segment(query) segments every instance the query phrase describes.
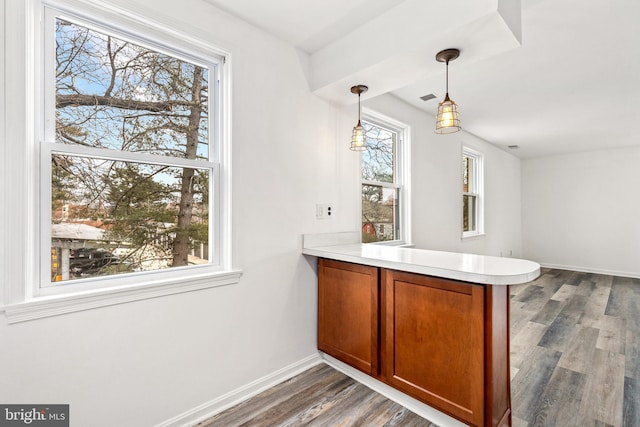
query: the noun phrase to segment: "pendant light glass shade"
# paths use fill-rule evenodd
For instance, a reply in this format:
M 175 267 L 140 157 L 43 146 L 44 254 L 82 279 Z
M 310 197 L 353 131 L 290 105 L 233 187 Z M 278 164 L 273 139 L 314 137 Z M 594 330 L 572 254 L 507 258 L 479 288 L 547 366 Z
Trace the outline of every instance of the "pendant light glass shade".
M 453 133 L 461 130 L 459 116 L 456 103 L 449 98 L 448 89 L 448 69 L 449 61 L 457 58 L 460 53 L 458 49 L 447 49 L 440 52 L 436 55 L 436 60 L 440 62 L 446 62 L 446 94 L 444 100 L 439 103 L 437 112 L 435 133 L 440 134 L 444 134 Z
M 351 145 L 350 149 L 356 151 L 361 151 L 365 149 L 364 131 L 362 126 L 360 120 L 359 120 L 357 125 L 353 128 L 352 135 Z
M 447 93 L 444 100 L 439 103 L 436 121 L 436 127 L 435 132 L 439 134 L 444 134 L 457 132 L 461 129 L 457 107 L 454 101 L 450 100 L 448 93 Z
M 363 85 L 359 85 L 351 87 L 351 92 L 358 95 L 358 120 L 357 124 L 353 129 L 352 133 L 352 137 L 350 149 L 354 151 L 361 151 L 365 150 L 365 143 L 364 130 L 361 123 L 361 114 L 360 95 L 368 90 L 368 87 Z

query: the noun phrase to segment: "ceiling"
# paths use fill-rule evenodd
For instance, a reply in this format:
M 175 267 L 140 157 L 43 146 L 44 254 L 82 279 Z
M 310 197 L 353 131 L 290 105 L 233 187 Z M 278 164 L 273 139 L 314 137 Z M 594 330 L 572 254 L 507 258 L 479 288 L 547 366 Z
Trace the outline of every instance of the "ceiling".
M 311 91 L 332 102 L 350 104 L 358 100 L 348 89 L 355 84 L 366 84 L 370 88 L 362 100 L 389 93 L 434 116 L 438 101 L 444 97 L 445 65 L 435 61 L 435 53 L 446 48 L 459 48 L 461 57 L 449 64 L 449 95 L 458 105 L 463 129 L 522 158 L 640 145 L 640 12 L 640 2 L 625 0 L 486 0 L 429 1 L 417 0 L 203 0 L 284 40 L 308 55 L 311 72 L 308 77 Z M 437 98 L 424 102 L 419 97 L 434 93 Z M 509 150 L 508 145 L 518 145 L 517 149 Z

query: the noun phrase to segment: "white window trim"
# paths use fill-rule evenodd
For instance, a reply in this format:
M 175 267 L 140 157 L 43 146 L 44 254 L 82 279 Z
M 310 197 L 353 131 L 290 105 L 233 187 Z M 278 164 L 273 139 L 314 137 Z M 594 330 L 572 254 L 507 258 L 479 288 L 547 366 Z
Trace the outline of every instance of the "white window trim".
M 474 174 L 475 172 L 474 181 L 476 184 L 476 192 L 462 192 L 462 196 L 467 195 L 475 195 L 477 198 L 477 204 L 476 221 L 477 229 L 472 231 L 462 231 L 462 238 L 464 239 L 472 237 L 482 236 L 485 234 L 484 229 L 484 163 L 483 159 L 484 157 L 482 153 L 473 149 L 463 145 L 462 148 L 461 158 L 466 156 L 474 159 L 475 163 Z M 461 165 L 461 172 L 460 174 L 461 184 L 459 188 L 463 188 L 462 181 L 463 171 Z M 460 200 L 461 205 L 460 212 L 462 213 L 463 209 L 463 201 L 461 196 Z M 460 229 L 463 230 L 462 216 L 460 218 L 461 224 Z
M 395 173 L 397 177 L 397 183 L 384 183 L 365 181 L 360 178 L 358 181 L 358 194 L 361 198 L 362 190 L 362 185 L 368 183 L 378 185 L 383 184 L 384 187 L 393 188 L 400 188 L 400 202 L 398 206 L 400 212 L 399 216 L 400 222 L 399 232 L 400 238 L 392 241 L 374 242 L 368 244 L 395 246 L 406 246 L 411 245 L 411 211 L 410 188 L 411 131 L 410 126 L 406 124 L 370 109 L 362 107 L 362 120 L 385 127 L 390 127 L 398 133 L 398 141 L 396 149 L 396 158 Z M 362 226 L 361 222 L 362 216 L 362 203 L 358 202 L 358 229 L 361 230 Z M 362 164 L 362 153 L 359 153 L 359 168 Z M 360 171 L 359 176 L 363 176 Z
M 12 58 L 4 67 L 4 81 L 13 83 L 5 87 L 3 124 L 12 123 L 17 125 L 2 128 L 7 154 L 0 160 L 6 179 L 1 182 L 2 192 L 0 226 L 6 241 L 12 241 L 12 250 L 5 249 L 1 275 L 0 311 L 4 311 L 8 324 L 133 301 L 237 283 L 243 272 L 232 267 L 231 252 L 231 213 L 230 86 L 231 55 L 227 51 L 211 48 L 210 43 L 129 11 L 87 0 L 25 0 L 20 2 L 6 2 L 4 28 L 11 39 L 5 43 L 5 58 Z M 219 137 L 220 182 L 219 191 L 220 216 L 219 237 L 221 258 L 219 268 L 207 271 L 198 268 L 190 269 L 187 275 L 183 268 L 176 274 L 151 272 L 146 275 L 136 275 L 134 280 L 114 280 L 113 286 L 80 290 L 63 286 L 71 292 L 55 295 L 39 295 L 36 291 L 39 284 L 40 257 L 39 230 L 42 225 L 39 216 L 39 157 L 40 130 L 45 127 L 37 113 L 43 104 L 41 49 L 43 44 L 40 23 L 43 4 L 74 11 L 77 15 L 97 18 L 116 27 L 142 28 L 146 37 L 180 50 L 180 46 L 187 45 L 196 53 L 206 55 L 212 53 L 224 58 L 219 86 L 221 95 Z

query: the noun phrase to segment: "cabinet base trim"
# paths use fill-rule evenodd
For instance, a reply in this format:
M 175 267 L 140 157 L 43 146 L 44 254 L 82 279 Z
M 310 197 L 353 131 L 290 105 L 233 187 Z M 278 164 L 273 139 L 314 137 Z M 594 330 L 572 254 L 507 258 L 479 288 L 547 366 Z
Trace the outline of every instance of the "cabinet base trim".
M 330 366 L 393 401 L 405 407 L 420 416 L 436 424 L 441 427 L 468 427 L 467 425 L 403 393 L 338 360 L 322 352 L 320 354 L 324 362 Z

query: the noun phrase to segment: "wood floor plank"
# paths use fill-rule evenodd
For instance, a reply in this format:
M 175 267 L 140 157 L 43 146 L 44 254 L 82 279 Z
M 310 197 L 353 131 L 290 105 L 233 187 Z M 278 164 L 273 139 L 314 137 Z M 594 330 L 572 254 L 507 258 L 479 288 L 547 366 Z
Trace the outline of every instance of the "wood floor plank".
M 539 312 L 534 315 L 531 319 L 532 322 L 540 323 L 546 325 L 550 325 L 557 317 L 565 305 L 566 302 L 549 299 Z
M 605 314 L 624 318 L 627 328 L 640 333 L 640 279 L 631 278 L 613 277 L 610 301 Z
M 626 329 L 624 326 L 624 321 L 620 318 L 604 315 L 602 319 L 602 326 L 600 329 L 598 339 L 596 344 L 596 348 L 620 354 L 625 354 Z
M 555 282 L 561 283 L 561 285 L 566 283 L 571 285 L 578 286 L 580 281 L 582 280 L 582 275 L 585 273 L 576 272 L 568 270 L 550 269 L 546 275 L 553 276 Z
M 606 309 L 605 314 L 612 316 L 625 317 L 626 313 L 627 302 L 629 298 L 633 299 L 633 295 L 634 279 L 630 278 L 614 277 L 612 283 L 611 294 Z M 640 319 L 638 319 L 639 323 Z
M 252 398 L 214 416 L 198 424 L 197 427 L 275 427 L 376 426 L 439 427 L 403 407 L 368 388 L 325 364 L 321 364 Z
M 596 420 L 604 422 L 614 426 L 622 426 L 624 383 L 624 356 L 616 353 L 595 349 L 592 362 L 593 370 L 587 377 L 581 411 L 586 420 Z
M 568 350 L 574 338 L 578 334 L 579 328 L 574 318 L 560 313 L 548 328 L 538 344 L 540 346 L 562 352 Z
M 522 328 L 520 332 L 515 335 L 512 335 L 510 347 L 511 366 L 519 369 L 522 366 L 523 362 L 530 358 L 538 343 L 544 334 L 547 328 L 545 325 L 534 322 L 527 322 L 524 328 Z
M 608 302 L 610 295 L 611 289 L 611 285 L 607 286 L 600 283 L 596 283 L 583 310 L 583 316 L 604 315 Z
M 577 291 L 565 304 L 560 314 L 565 317 L 570 318 L 577 324 L 583 316 L 585 308 L 590 298 L 590 294 L 578 293 Z
M 305 372 L 305 375 L 298 375 L 247 400 L 209 419 L 198 427 L 213 426 L 238 426 L 253 419 L 258 412 L 265 412 L 286 402 L 295 394 L 317 395 L 323 393 L 336 384 L 343 384 L 347 378 L 341 373 L 336 371 L 324 364 L 320 364 Z
M 511 305 L 513 310 L 515 309 L 518 313 L 518 319 L 512 319 L 510 326 L 510 331 L 513 337 L 514 336 L 518 335 L 527 325 L 536 313 L 535 311 L 529 311 L 517 306 L 523 303 L 518 303 L 514 304 L 513 301 Z
M 555 369 L 561 354 L 562 353 L 542 347 L 537 346 L 531 354 L 529 359 L 530 363 L 522 366 L 512 382 L 512 401 L 513 413 L 517 416 L 525 420 L 531 422 L 542 395 Z
M 324 389 L 321 395 L 305 393 L 298 393 L 290 397 L 287 400 L 260 413 L 259 417 L 255 417 L 249 421 L 239 425 L 242 426 L 260 427 L 283 426 L 290 425 L 300 418 L 305 416 L 304 412 L 318 403 L 319 395 L 322 402 L 320 405 L 329 410 L 333 410 L 339 400 L 345 399 L 357 392 L 357 384 L 351 379 L 345 376 L 337 382 Z M 362 398 L 367 395 L 366 390 L 362 390 L 364 393 L 358 393 L 358 397 Z M 226 424 L 219 424 L 222 427 Z
M 582 395 L 587 376 L 573 371 L 558 367 L 554 371 L 534 411 L 529 425 L 533 427 L 556 426 L 568 426 L 580 418 L 580 412 Z
M 593 370 L 592 365 L 593 352 L 595 351 L 597 341 L 599 334 L 599 330 L 595 328 L 585 327 L 579 327 L 578 332 L 566 351 L 564 351 L 558 363 L 558 366 L 566 369 L 585 374 Z
M 624 391 L 623 414 L 623 427 L 636 427 L 640 426 L 640 380 L 625 377 L 624 382 Z
M 563 284 L 554 294 L 551 298 L 552 300 L 559 301 L 565 301 L 571 297 L 575 292 L 576 291 L 576 287 L 571 285 L 565 284 Z
M 526 421 L 516 416 L 513 416 L 512 419 L 512 427 L 528 427 L 529 423 Z
M 636 380 L 640 380 L 640 334 L 632 330 L 628 329 L 626 330 L 625 351 L 625 376 Z
M 567 272 L 568 276 L 565 280 L 565 283 L 569 285 L 575 286 L 579 286 L 584 282 L 587 277 L 587 274 L 582 272 L 577 272 L 569 271 L 571 272 Z
M 272 419 L 269 424 L 263 424 L 264 427 L 275 425 L 286 427 L 295 427 L 311 425 L 355 425 L 363 415 L 363 411 L 370 410 L 372 406 L 376 404 L 376 398 L 382 399 L 382 397 L 370 389 L 354 381 L 350 385 L 337 394 L 327 398 L 323 397 L 320 402 L 307 409 L 307 408 L 300 410 L 296 413 L 288 409 L 292 414 L 288 417 L 281 417 L 277 419 Z M 343 407 L 341 411 L 334 410 L 339 406 Z

